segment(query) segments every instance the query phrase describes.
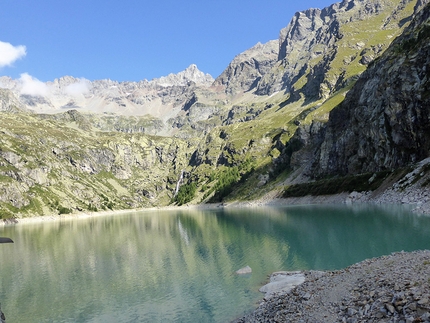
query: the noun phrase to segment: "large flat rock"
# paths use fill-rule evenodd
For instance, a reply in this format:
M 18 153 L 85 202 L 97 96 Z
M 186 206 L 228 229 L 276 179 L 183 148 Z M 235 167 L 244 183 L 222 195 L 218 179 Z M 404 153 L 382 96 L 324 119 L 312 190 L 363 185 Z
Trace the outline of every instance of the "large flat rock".
M 259 289 L 259 291 L 267 294 L 268 295 L 278 292 L 286 292 L 297 286 L 301 284 L 305 281 L 305 277 L 303 273 L 299 272 L 277 272 L 272 274 L 270 278 L 270 282 Z

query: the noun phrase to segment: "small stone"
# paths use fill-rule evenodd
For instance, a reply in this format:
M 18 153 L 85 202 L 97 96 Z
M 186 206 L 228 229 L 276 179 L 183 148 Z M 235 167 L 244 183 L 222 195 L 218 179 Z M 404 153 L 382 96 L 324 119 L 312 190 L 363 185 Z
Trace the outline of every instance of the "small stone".
M 417 303 L 419 304 L 417 305 L 425 305 L 429 303 L 429 299 L 425 297 L 425 298 L 420 299 Z
M 406 304 L 406 300 L 402 299 L 403 300 L 398 300 L 393 304 L 397 307 L 398 306 L 402 306 Z
M 426 312 L 428 313 L 423 314 L 420 318 L 424 321 L 430 321 L 430 313 Z
M 410 304 L 409 303 L 408 307 L 410 310 L 415 311 L 417 308 L 417 304 L 414 302 Z
M 311 297 L 312 296 L 308 293 L 307 293 L 301 297 L 305 300 L 309 300 Z
M 236 271 L 236 274 L 247 274 L 252 273 L 252 269 L 248 266 L 244 267 Z
M 367 315 L 369 310 L 370 310 L 371 306 L 369 304 L 366 304 L 365 308 L 364 306 L 364 315 Z
M 375 317 L 379 319 L 383 318 L 385 315 L 385 314 L 379 311 L 379 312 L 376 313 Z
M 349 315 L 347 316 L 355 316 L 353 315 L 357 314 L 357 310 L 356 310 L 353 308 L 348 308 L 347 314 Z
M 385 304 L 385 307 L 388 311 L 389 312 L 392 314 L 394 313 L 395 309 L 391 304 Z

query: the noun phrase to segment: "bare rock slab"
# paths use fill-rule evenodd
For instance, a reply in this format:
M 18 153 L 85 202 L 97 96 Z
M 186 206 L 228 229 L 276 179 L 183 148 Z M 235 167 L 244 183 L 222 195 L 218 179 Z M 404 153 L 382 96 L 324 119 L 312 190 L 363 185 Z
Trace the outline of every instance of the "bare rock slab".
M 259 289 L 259 291 L 267 294 L 268 295 L 278 292 L 287 292 L 293 288 L 301 284 L 305 281 L 305 275 L 301 272 L 277 272 L 272 274 L 270 278 L 270 282 Z

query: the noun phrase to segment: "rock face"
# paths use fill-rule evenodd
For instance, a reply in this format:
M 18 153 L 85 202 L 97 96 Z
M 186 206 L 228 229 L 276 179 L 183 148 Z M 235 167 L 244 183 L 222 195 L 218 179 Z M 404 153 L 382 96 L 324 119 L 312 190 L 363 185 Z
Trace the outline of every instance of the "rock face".
M 252 91 L 256 87 L 262 76 L 269 72 L 276 62 L 278 57 L 278 41 L 274 40 L 263 44 L 259 43 L 250 49 L 236 56 L 226 69 L 214 82 L 214 87 L 222 86 L 227 94 L 235 94 L 242 92 Z
M 297 12 L 287 27 L 281 30 L 279 38 L 279 50 L 278 61 L 276 67 L 262 78 L 257 87 L 256 93 L 262 95 L 266 94 L 269 95 L 281 90 L 290 91 L 294 83 L 307 72 L 309 60 L 316 57 L 324 55 L 331 50 L 336 40 L 340 38 L 339 31 L 339 22 L 334 19 L 334 10 L 332 6 L 322 11 L 319 9 L 311 9 L 301 12 Z
M 0 111 L 9 112 L 20 112 L 25 111 L 27 110 L 23 104 L 18 100 L 17 99 L 13 93 L 13 92 L 7 89 L 1 89 L 0 87 Z
M 429 156 L 430 146 L 430 81 L 429 77 L 430 65 L 430 5 L 427 5 L 411 23 L 402 36 L 396 39 L 382 57 L 377 60 L 365 71 L 340 105 L 331 112 L 321 144 L 317 151 L 311 173 L 318 176 L 334 174 L 352 174 L 381 171 L 387 169 L 396 169 L 421 160 Z

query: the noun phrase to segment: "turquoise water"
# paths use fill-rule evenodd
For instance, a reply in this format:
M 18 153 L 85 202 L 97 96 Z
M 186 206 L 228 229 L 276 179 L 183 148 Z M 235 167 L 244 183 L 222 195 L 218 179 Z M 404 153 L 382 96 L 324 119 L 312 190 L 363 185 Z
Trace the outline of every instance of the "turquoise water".
M 258 290 L 271 272 L 282 270 L 323 269 L 339 269 L 364 259 L 403 250 L 430 249 L 430 217 L 412 215 L 408 210 L 398 207 L 382 208 L 370 206 L 349 207 L 343 206 L 295 206 L 282 208 L 225 209 L 178 211 L 154 211 L 36 224 L 8 226 L 1 229 L 0 235 L 12 238 L 16 243 L 0 245 L 0 302 L 8 323 L 45 322 L 227 322 L 251 310 L 262 296 Z M 253 269 L 252 274 L 239 276 L 233 272 L 247 265 Z

